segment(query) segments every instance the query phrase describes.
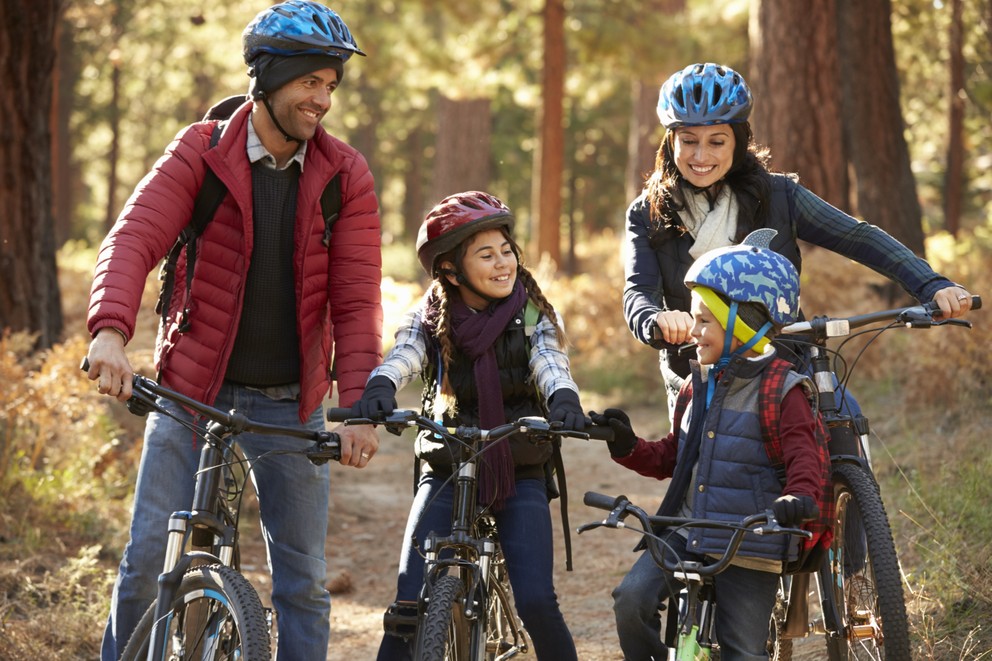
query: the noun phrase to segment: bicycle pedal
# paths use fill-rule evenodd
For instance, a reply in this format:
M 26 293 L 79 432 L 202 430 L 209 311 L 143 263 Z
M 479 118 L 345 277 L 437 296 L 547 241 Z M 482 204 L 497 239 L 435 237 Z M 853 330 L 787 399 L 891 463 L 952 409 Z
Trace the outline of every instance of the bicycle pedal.
M 386 634 L 408 639 L 413 638 L 416 633 L 418 614 L 417 601 L 401 601 L 390 604 L 383 616 L 383 627 Z

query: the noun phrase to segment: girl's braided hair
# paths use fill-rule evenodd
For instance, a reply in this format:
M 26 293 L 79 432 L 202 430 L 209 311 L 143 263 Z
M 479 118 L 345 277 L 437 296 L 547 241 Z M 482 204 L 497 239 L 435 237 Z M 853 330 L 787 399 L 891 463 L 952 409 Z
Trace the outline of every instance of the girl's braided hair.
M 442 411 L 453 415 L 456 408 L 455 396 L 448 377 L 455 352 L 455 346 L 451 321 L 450 300 L 459 295 L 457 286 L 451 283 L 444 273 L 437 272 L 428 290 L 427 299 L 437 302 L 426 308 L 432 318 L 426 320 L 434 329 L 436 339 L 440 348 L 442 379 L 440 391 L 440 401 L 436 403 Z M 554 328 L 558 345 L 564 348 L 567 344 L 567 339 L 558 319 L 557 313 L 531 273 L 523 264 L 521 250 L 505 227 L 500 229 L 518 260 L 517 277 L 523 285 L 529 298 L 551 322 Z M 456 264 L 460 263 L 466 252 L 469 241 L 465 239 L 454 249 L 438 258 L 436 262 L 450 261 Z

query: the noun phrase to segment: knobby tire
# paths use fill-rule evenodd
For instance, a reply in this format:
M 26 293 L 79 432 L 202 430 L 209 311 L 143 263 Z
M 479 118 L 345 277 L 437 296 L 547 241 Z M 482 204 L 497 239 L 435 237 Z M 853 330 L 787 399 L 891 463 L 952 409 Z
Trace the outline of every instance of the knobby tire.
M 419 661 L 468 661 L 470 624 L 465 616 L 464 609 L 465 586 L 459 577 L 452 575 L 443 575 L 433 585 L 430 592 L 428 606 L 418 625 L 415 658 Z
M 874 660 L 894 661 L 911 658 L 907 618 L 900 569 L 888 521 L 877 484 L 872 476 L 860 466 L 840 463 L 833 468 L 834 495 L 836 507 L 835 536 L 828 560 L 831 584 L 823 587 L 831 590 L 842 614 L 845 635 L 827 637 L 828 654 L 831 661 Z
M 271 659 L 270 638 L 264 609 L 255 590 L 247 579 L 231 567 L 217 564 L 193 567 L 184 576 L 173 600 L 166 624 L 168 629 L 165 641 L 169 648 L 161 655 L 167 659 L 190 659 L 220 661 L 235 659 L 242 661 L 267 661 Z M 143 661 L 147 658 L 156 606 L 154 601 L 138 624 L 121 657 L 125 661 Z M 204 644 L 208 644 L 215 649 L 211 655 L 205 655 Z

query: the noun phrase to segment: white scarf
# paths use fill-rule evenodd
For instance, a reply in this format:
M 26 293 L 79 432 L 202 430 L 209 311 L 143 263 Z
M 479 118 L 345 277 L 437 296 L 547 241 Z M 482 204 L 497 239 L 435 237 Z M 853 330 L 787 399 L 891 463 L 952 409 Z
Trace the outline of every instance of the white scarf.
M 711 209 L 709 200 L 704 191 L 695 191 L 685 188 L 686 207 L 682 213 L 684 224 L 695 241 L 688 251 L 695 260 L 709 250 L 728 246 L 733 244 L 737 229 L 738 205 L 735 196 L 731 194 L 730 187 L 724 184 Z

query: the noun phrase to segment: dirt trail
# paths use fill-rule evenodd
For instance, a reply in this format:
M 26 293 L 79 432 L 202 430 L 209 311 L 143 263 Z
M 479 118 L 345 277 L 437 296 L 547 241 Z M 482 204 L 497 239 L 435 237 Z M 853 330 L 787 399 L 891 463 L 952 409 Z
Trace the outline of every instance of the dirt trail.
M 363 471 L 332 466 L 331 527 L 328 538 L 329 576 L 332 585 L 351 585 L 351 590 L 332 596 L 332 627 L 329 659 L 336 661 L 374 660 L 382 633 L 381 615 L 394 596 L 398 554 L 408 511 L 412 498 L 412 431 L 398 437 L 382 431 L 380 449 L 370 466 Z M 582 504 L 582 496 L 588 489 L 610 494 L 624 494 L 647 509 L 655 509 L 663 494 L 658 482 L 637 475 L 613 463 L 603 442 L 574 440 L 563 445 L 569 500 L 569 518 L 572 529 L 573 571 L 566 573 L 564 547 L 558 501 L 552 503 L 556 550 L 556 583 L 563 612 L 576 642 L 580 661 L 622 661 L 613 624 L 611 591 L 636 558 L 631 551 L 637 540 L 632 532 L 601 529 L 579 535 L 574 532 L 575 527 L 598 518 L 600 514 Z M 630 409 L 635 430 L 644 437 L 658 437 L 667 427 L 667 412 L 644 409 Z M 618 403 L 585 398 L 584 405 L 597 411 Z M 263 589 L 267 582 L 267 575 L 253 571 L 252 580 Z M 417 403 L 408 399 L 413 393 L 401 392 L 400 406 L 414 407 Z M 245 540 L 258 549 L 257 558 L 265 557 L 257 540 Z M 535 659 L 531 653 L 521 659 Z M 819 656 L 802 656 L 812 660 Z

